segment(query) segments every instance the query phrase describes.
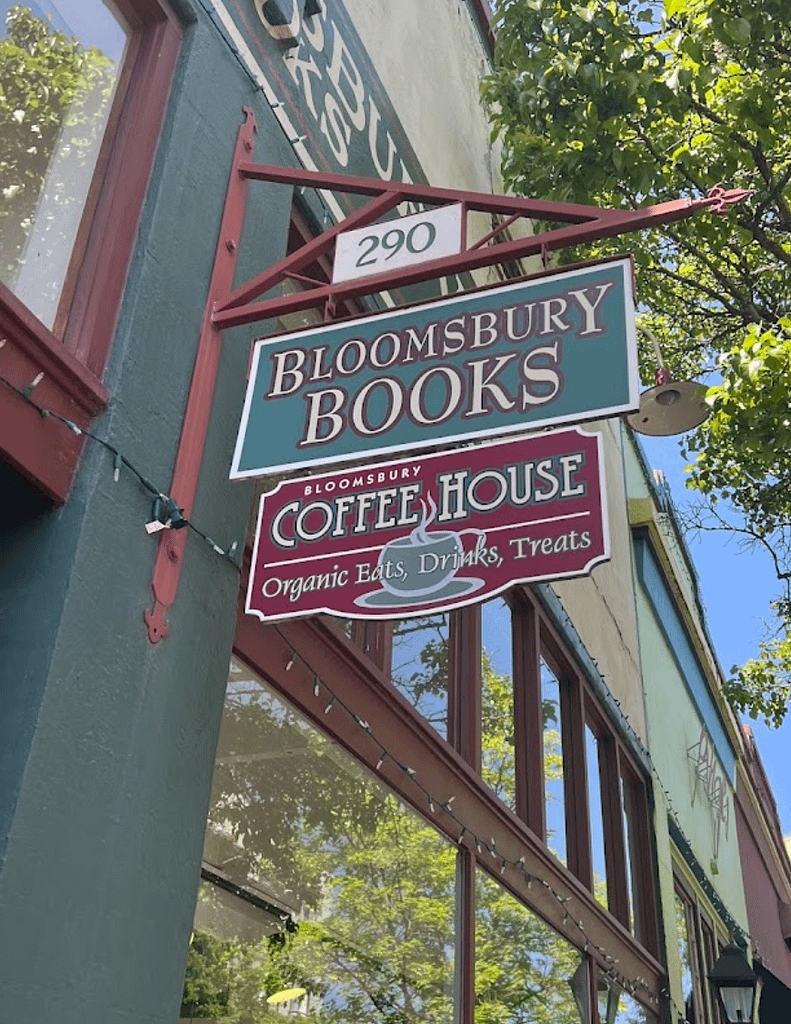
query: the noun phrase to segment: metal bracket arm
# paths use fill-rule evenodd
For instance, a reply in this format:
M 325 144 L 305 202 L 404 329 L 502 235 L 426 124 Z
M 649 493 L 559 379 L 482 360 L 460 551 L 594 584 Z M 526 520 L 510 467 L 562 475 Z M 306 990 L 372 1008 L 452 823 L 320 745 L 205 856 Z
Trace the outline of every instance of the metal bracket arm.
M 680 220 L 708 207 L 719 214 L 749 193 L 717 187 L 704 199 L 681 199 L 636 210 L 617 210 L 362 178 L 250 163 L 257 127 L 253 111 L 245 107 L 245 120 L 238 132 L 193 373 L 169 495 L 189 518 L 195 497 L 221 351 L 221 330 L 315 306 L 331 310 L 344 300 L 464 272 L 568 246 Z M 505 217 L 504 221 L 485 237 L 467 245 L 460 254 L 338 285 L 311 282 L 300 271 L 331 251 L 339 234 L 357 227 L 364 227 L 404 202 L 433 206 L 462 203 L 464 236 L 467 240 L 466 218 L 470 210 Z M 245 214 L 247 184 L 251 179 L 370 196 L 369 202 L 239 288 L 232 288 L 237 252 Z M 176 597 L 188 531 L 162 530 L 152 578 L 153 607 L 143 613 L 152 644 L 169 634 L 166 616 Z M 522 217 L 567 225 L 524 238 L 495 242 L 508 226 Z M 258 302 L 253 301 L 291 275 L 309 286 L 303 291 Z
M 243 162 L 238 171 L 247 178 L 302 187 L 372 196 L 371 202 L 233 292 L 217 306 L 212 320 L 217 327 L 224 328 L 275 317 L 310 307 L 323 307 L 327 302 L 336 304 L 385 290 L 402 287 L 584 243 L 681 220 L 709 207 L 719 214 L 749 193 L 742 189 L 727 190 L 717 185 L 704 199 L 680 199 L 637 209 L 613 209 L 411 184 L 370 179 Z M 405 202 L 434 206 L 460 203 L 466 218 L 471 210 L 508 218 L 483 239 L 471 243 L 459 254 L 338 284 L 319 284 L 293 294 L 271 298 L 257 303 L 253 301 L 317 258 L 329 254 L 339 233 L 369 224 L 380 215 Z M 494 241 L 506 228 L 521 218 L 569 225 L 522 238 Z

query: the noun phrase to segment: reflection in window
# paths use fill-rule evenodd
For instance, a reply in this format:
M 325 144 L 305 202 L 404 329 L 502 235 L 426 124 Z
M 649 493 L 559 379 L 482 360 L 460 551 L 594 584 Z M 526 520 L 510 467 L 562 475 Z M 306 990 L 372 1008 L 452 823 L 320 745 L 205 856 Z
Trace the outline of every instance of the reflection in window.
M 219 1018 L 226 1024 L 276 1022 L 284 1012 L 308 1013 L 320 1024 L 409 1021 L 449 1024 L 453 1018 L 455 850 L 338 746 L 324 737 L 238 661 L 231 663 L 204 849 L 204 875 L 215 882 L 202 887 L 187 968 L 182 1017 Z
M 675 896 L 676 931 L 678 946 L 678 953 L 681 965 L 681 975 L 684 1012 L 689 1024 L 697 1024 L 698 1020 L 697 1011 L 697 1002 L 694 985 L 695 981 L 693 970 L 695 964 L 694 947 L 692 938 L 694 934 L 694 924 L 691 918 L 691 908 L 677 890 Z
M 638 1002 L 623 991 L 611 981 L 597 971 L 597 999 L 599 1024 L 656 1024 L 656 1017 Z
M 593 891 L 597 901 L 607 908 L 608 905 L 607 877 L 604 836 L 604 824 L 599 761 L 599 743 L 598 739 L 588 724 L 585 725 L 586 767 L 593 875 Z
M 448 721 L 448 654 L 449 614 L 434 614 L 398 621 L 393 624 L 391 681 L 410 702 L 420 714 L 424 716 L 443 737 L 447 739 Z
M 5 37 L 0 39 L 0 76 L 4 93 L 0 111 L 0 134 L 4 146 L 0 157 L 0 278 L 50 329 L 53 325 L 108 120 L 128 34 L 119 14 L 110 0 L 84 0 L 80 3 L 30 1 L 10 7 L 5 22 Z
M 568 943 L 542 920 L 519 902 L 492 878 L 479 870 L 476 877 L 476 995 L 475 1024 L 577 1024 L 581 1024 L 582 1018 L 572 987 L 582 957 L 579 951 Z
M 482 681 L 482 775 L 484 780 L 507 805 L 515 810 L 515 754 L 512 645 L 511 640 L 511 610 L 506 601 L 499 597 L 483 604 L 481 609 L 482 631 L 481 669 Z
M 550 849 L 563 863 L 567 862 L 563 757 L 562 744 L 560 683 L 544 659 L 541 657 L 541 695 L 543 726 L 543 760 L 546 809 L 546 842 Z
M 636 780 L 629 774 L 622 773 L 620 781 L 625 848 L 625 858 L 630 908 L 629 918 L 630 928 L 637 939 L 645 943 L 647 938 L 648 928 L 645 918 L 643 900 L 637 882 L 641 851 L 639 845 L 640 830 L 638 820 L 638 812 L 639 802 L 643 792 Z

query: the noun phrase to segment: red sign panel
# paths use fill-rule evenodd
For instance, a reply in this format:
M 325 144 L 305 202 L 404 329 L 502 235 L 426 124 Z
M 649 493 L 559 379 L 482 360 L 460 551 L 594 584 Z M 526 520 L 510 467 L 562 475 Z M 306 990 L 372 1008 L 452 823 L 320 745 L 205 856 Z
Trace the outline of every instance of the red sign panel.
M 350 618 L 402 618 L 449 609 L 482 600 L 518 582 L 558 579 L 587 574 L 593 565 L 610 557 L 601 474 L 601 436 L 570 428 L 519 440 L 483 445 L 282 482 L 261 499 L 246 611 L 266 620 L 282 619 L 324 612 Z

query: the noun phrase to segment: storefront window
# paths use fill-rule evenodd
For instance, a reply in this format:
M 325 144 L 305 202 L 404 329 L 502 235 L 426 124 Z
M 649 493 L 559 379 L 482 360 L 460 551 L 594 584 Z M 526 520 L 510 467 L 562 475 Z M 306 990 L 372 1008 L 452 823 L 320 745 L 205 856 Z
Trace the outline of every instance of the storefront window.
M 391 681 L 423 717 L 446 739 L 448 734 L 448 659 L 449 617 L 447 613 L 418 617 L 394 622 L 392 632 L 392 652 Z
M 48 328 L 53 328 L 83 216 L 90 205 L 91 184 L 96 170 L 129 35 L 128 27 L 111 0 L 85 0 L 78 4 L 55 0 L 46 3 L 29 0 L 8 8 L 0 48 L 0 79 L 4 83 L 0 108 L 0 135 L 3 139 L 3 151 L 0 155 L 0 279 Z
M 638 781 L 631 773 L 622 770 L 620 778 L 621 796 L 628 892 L 629 898 L 629 920 L 630 928 L 639 940 L 645 942 L 648 929 L 643 898 L 638 881 L 641 862 L 640 837 L 644 830 L 641 826 L 642 808 L 641 802 L 642 790 Z
M 492 878 L 478 869 L 476 880 L 476 1024 L 585 1024 L 574 991 L 575 975 L 582 959 L 581 953 L 567 942 L 534 913 L 520 903 Z
M 602 974 L 597 971 L 597 1003 L 599 1024 L 656 1024 L 656 1017 L 639 1003 Z
M 724 941 L 719 935 L 714 922 L 700 904 L 694 890 L 677 876 L 675 890 L 675 908 L 679 958 L 682 972 L 681 977 L 685 1014 L 690 1024 L 705 1024 L 716 1019 L 716 1012 L 707 978 L 713 968 Z
M 204 876 L 190 949 L 181 1014 L 183 1019 L 217 1018 L 228 1024 L 254 1024 L 279 1020 L 283 1012 L 308 1013 L 320 1024 L 412 1020 L 448 1024 L 453 1020 L 454 928 L 456 849 L 333 742 L 326 738 L 236 659 L 230 671 L 204 849 Z
M 506 601 L 499 597 L 483 604 L 481 610 L 482 645 L 481 652 L 482 706 L 482 775 L 484 780 L 511 809 L 516 810 L 513 669 L 511 633 L 511 610 Z
M 604 907 L 608 906 L 607 872 L 605 850 L 605 826 L 603 811 L 599 757 L 599 743 L 597 737 L 587 723 L 585 728 L 588 799 L 590 820 L 593 879 L 593 891 L 596 898 Z
M 564 791 L 564 771 L 561 722 L 561 696 L 559 680 L 542 657 L 540 664 L 541 680 L 541 699 L 543 723 L 543 760 L 546 809 L 546 842 L 550 849 L 563 863 L 567 863 L 565 798 Z
M 700 1002 L 702 994 L 697 988 L 697 964 L 694 909 L 681 892 L 676 889 L 675 900 L 676 930 L 681 971 L 682 995 L 684 1003 L 684 1012 L 689 1024 L 703 1024 Z

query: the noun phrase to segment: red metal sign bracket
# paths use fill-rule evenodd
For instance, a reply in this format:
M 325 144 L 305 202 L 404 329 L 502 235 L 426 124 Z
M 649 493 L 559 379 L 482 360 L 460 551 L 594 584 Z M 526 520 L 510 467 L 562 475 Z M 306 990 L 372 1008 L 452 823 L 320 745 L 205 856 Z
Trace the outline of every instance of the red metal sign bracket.
M 707 208 L 718 214 L 750 193 L 716 187 L 707 197 L 695 200 L 681 199 L 635 210 L 618 210 L 355 177 L 255 164 L 250 160 L 257 128 L 253 111 L 245 107 L 245 120 L 238 133 L 191 385 L 175 465 L 170 494 L 188 518 L 194 501 L 220 356 L 222 330 L 311 307 L 331 311 L 346 300 L 557 250 L 565 247 L 677 221 Z M 331 284 L 310 280 L 300 272 L 331 251 L 339 233 L 366 226 L 404 202 L 434 207 L 461 202 L 464 223 L 472 210 L 504 218 L 486 237 L 470 243 L 459 254 L 357 280 Z M 244 219 L 247 185 L 251 179 L 371 197 L 369 202 L 239 288 L 233 288 L 237 249 Z M 168 634 L 167 613 L 175 600 L 188 531 L 163 530 L 152 578 L 154 605 L 143 613 L 152 644 Z M 527 237 L 497 241 L 508 226 L 521 219 L 566 225 Z M 261 301 L 254 301 L 289 277 L 298 280 L 305 290 Z

